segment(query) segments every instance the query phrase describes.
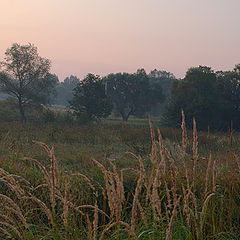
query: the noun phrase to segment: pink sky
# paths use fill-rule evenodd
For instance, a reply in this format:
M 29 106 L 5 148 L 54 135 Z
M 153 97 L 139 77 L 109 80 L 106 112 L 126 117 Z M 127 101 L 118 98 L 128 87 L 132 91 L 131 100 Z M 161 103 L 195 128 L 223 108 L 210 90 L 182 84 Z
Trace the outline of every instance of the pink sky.
M 90 72 L 103 76 L 112 72 L 133 72 L 140 68 L 144 68 L 149 71 L 155 68 L 172 72 L 178 77 L 183 77 L 187 69 L 192 66 L 205 65 L 210 66 L 217 70 L 231 70 L 235 64 L 240 63 L 240 13 L 240 0 L 102 0 L 1 0 L 0 7 L 0 60 L 3 59 L 5 50 L 15 42 L 25 44 L 29 42 L 38 47 L 40 56 L 48 58 L 53 62 L 51 72 L 57 74 L 61 80 L 72 74 L 81 78 Z

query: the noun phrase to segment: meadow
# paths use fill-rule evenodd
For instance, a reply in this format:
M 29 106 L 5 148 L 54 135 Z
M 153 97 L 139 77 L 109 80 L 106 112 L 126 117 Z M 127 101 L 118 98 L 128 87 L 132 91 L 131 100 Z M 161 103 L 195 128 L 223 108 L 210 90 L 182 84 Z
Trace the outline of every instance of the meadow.
M 226 133 L 214 132 L 198 132 L 194 121 L 193 130 L 186 130 L 183 114 L 183 122 L 179 129 L 172 129 L 162 128 L 157 120 L 130 119 L 128 123 L 123 123 L 116 119 L 109 119 L 105 121 L 82 126 L 77 123 L 69 121 L 31 121 L 24 126 L 17 122 L 4 120 L 0 122 L 1 129 L 0 136 L 0 239 L 67 239 L 71 240 L 84 239 L 190 239 L 240 239 L 240 150 L 239 146 L 240 134 L 232 130 Z M 49 113 L 45 119 L 51 120 Z

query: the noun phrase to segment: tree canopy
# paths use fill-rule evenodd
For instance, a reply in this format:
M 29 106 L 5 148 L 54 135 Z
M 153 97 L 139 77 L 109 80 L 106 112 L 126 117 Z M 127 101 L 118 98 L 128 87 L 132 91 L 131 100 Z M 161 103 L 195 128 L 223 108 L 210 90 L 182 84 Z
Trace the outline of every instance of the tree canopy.
M 37 48 L 32 44 L 22 45 L 16 43 L 6 50 L 5 55 L 4 61 L 1 62 L 0 87 L 2 92 L 8 94 L 16 99 L 17 99 L 22 122 L 25 123 L 26 119 L 24 111 L 24 105 L 31 103 L 44 104 L 48 103 L 51 99 L 52 94 L 54 93 L 57 80 L 56 76 L 49 73 L 50 67 L 50 60 L 40 57 L 38 54 Z
M 163 100 L 163 96 L 161 87 L 158 84 L 157 88 L 155 83 L 151 84 L 147 75 L 144 69 L 139 69 L 136 73 L 132 74 L 128 73 L 123 73 L 111 74 L 104 78 L 105 83 L 106 85 L 106 89 L 107 95 L 111 100 L 114 106 L 117 111 L 121 116 L 124 121 L 127 121 L 130 115 L 138 116 L 142 116 L 150 110 L 151 106 Z
M 221 116 L 222 127 L 225 128 L 229 126 L 229 122 L 233 121 L 232 122 L 235 128 L 240 129 L 240 65 L 236 65 L 236 67 L 231 71 L 220 71 L 216 72 L 218 91 L 219 89 L 219 94 L 221 99 L 222 117 Z
M 180 80 L 173 80 L 171 88 L 171 98 L 169 103 L 166 108 L 164 115 L 164 120 L 168 125 L 178 127 L 181 123 L 181 109 L 183 109 L 185 113 L 187 126 L 191 126 L 193 117 L 195 117 L 197 121 L 199 129 L 206 129 L 208 125 L 216 127 L 217 120 L 220 116 L 220 100 L 218 92 L 217 85 L 216 75 L 210 67 L 202 66 L 191 68 L 187 71 L 184 79 Z
M 77 86 L 73 91 L 73 98 L 70 102 L 70 108 L 74 110 L 75 115 L 83 122 L 93 121 L 98 119 L 107 117 L 112 112 L 112 106 L 107 97 L 105 93 L 105 87 L 102 80 L 99 76 L 92 74 L 88 74 L 83 80 L 79 82 Z
M 236 129 L 240 129 L 240 65 L 236 65 L 233 71 L 220 71 L 214 72 L 210 67 L 202 66 L 191 68 L 187 71 L 185 78 L 181 80 L 173 80 L 171 87 L 171 98 L 169 103 L 166 108 L 163 119 L 167 125 L 176 127 L 181 124 L 181 109 L 183 109 L 185 113 L 187 125 L 190 127 L 192 123 L 192 118 L 196 117 L 199 129 L 205 129 L 209 126 L 214 129 L 224 130 L 230 127 L 231 121 Z

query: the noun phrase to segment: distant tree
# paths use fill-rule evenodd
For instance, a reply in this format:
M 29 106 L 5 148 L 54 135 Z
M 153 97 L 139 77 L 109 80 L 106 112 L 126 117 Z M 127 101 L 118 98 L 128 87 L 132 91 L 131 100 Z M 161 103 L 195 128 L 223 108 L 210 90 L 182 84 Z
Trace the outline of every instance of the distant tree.
M 26 119 L 24 109 L 25 105 L 31 103 L 44 104 L 48 103 L 51 99 L 51 97 L 55 90 L 56 80 L 57 82 L 56 76 L 49 73 L 50 67 L 50 60 L 43 58 L 38 55 L 37 48 L 33 45 L 29 43 L 28 45 L 20 45 L 16 43 L 6 50 L 4 60 L 1 64 L 0 87 L 2 92 L 8 94 L 13 97 L 18 101 L 18 105 L 22 123 L 26 123 Z
M 187 125 L 190 127 L 192 123 L 192 118 L 195 117 L 197 121 L 199 129 L 207 129 L 208 125 L 213 128 L 217 128 L 219 125 L 219 117 L 221 116 L 221 112 L 219 92 L 217 86 L 216 75 L 210 67 L 202 66 L 191 68 L 187 71 L 185 78 L 181 80 L 173 80 L 171 88 L 171 99 L 169 103 L 166 108 L 164 115 L 164 120 L 166 124 L 171 126 L 178 127 L 181 123 L 181 109 L 183 109 L 185 113 Z
M 151 85 L 148 77 L 144 69 L 138 69 L 137 73 L 131 74 L 127 73 L 123 73 L 111 74 L 104 78 L 106 86 L 106 91 L 108 96 L 111 100 L 118 113 L 122 116 L 123 121 L 127 121 L 130 115 L 138 116 L 142 116 L 150 110 L 151 106 L 163 100 L 162 89 L 154 84 Z
M 149 73 L 149 77 L 155 79 L 175 79 L 175 78 L 174 74 L 166 71 L 163 71 L 155 69 L 153 70 Z
M 170 95 L 171 84 L 174 79 L 176 79 L 173 73 L 172 73 L 165 71 L 154 69 L 148 75 L 148 76 L 150 80 L 150 84 L 154 86 L 157 89 L 162 89 L 162 93 L 164 97 L 164 101 L 160 102 L 155 105 L 151 107 L 151 112 L 150 110 L 151 115 L 155 115 L 158 116 L 162 114 L 164 110 L 170 99 Z
M 71 88 L 69 89 L 75 88 L 80 81 L 80 80 L 77 76 L 71 75 L 70 77 L 66 77 L 63 82 L 62 84 L 67 88 Z
M 70 102 L 70 108 L 74 110 L 75 115 L 83 122 L 93 121 L 101 118 L 105 118 L 111 114 L 112 106 L 107 97 L 105 93 L 105 87 L 102 80 L 98 75 L 88 74 L 83 80 L 79 82 L 77 86 L 73 91 L 73 98 Z
M 221 100 L 221 106 L 223 114 L 222 113 L 221 121 L 224 128 L 228 127 L 232 120 L 234 127 L 239 129 L 240 127 L 240 64 L 239 64 L 232 70 L 234 71 L 220 71 L 216 72 L 217 80 L 217 85 L 218 87 Z
M 57 85 L 56 89 L 57 93 L 57 98 L 56 98 L 54 103 L 58 105 L 67 106 L 69 105 L 69 101 L 73 98 L 73 90 L 77 85 L 80 81 L 78 77 L 72 75 L 69 77 L 65 78 L 63 82 L 59 82 Z

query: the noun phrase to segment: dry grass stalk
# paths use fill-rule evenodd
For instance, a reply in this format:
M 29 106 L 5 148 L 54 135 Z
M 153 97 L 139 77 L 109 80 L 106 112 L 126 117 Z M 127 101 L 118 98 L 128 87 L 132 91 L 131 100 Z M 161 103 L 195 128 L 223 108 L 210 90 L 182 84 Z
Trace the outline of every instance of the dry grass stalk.
M 167 220 L 167 222 L 170 222 L 170 216 L 169 218 L 170 212 L 168 206 L 165 202 L 163 205 L 164 205 L 165 213 Z
M 160 150 L 160 156 L 161 158 L 160 165 L 162 173 L 165 175 L 166 171 L 166 162 L 165 160 L 164 149 L 162 136 L 159 128 L 158 131 L 159 144 Z
M 17 229 L 16 227 L 6 222 L 4 222 L 0 221 L 0 225 L 6 226 L 6 227 L 10 229 L 15 233 L 18 238 L 19 239 L 23 239 L 22 235 L 21 234 Z M 5 229 L 1 228 L 1 231 L 2 229 L 4 233 L 5 232 L 8 236 L 8 233 Z M 12 239 L 16 239 L 11 237 L 13 237 L 12 234 L 10 234 L 11 238 Z
M 115 215 L 115 206 L 113 194 L 115 193 L 112 193 L 112 189 L 109 183 L 108 176 L 109 175 L 104 175 L 104 178 L 106 190 L 107 195 L 108 203 L 110 210 L 111 215 L 110 216 L 112 219 Z
M 92 223 L 91 222 L 88 214 L 86 214 L 87 225 L 88 233 L 88 240 L 91 240 L 92 238 Z
M 144 181 L 143 169 L 143 165 L 141 157 L 139 157 L 138 162 L 139 160 L 140 172 L 139 176 L 135 190 L 135 192 L 132 205 L 131 216 L 131 232 L 134 232 L 135 234 L 135 229 L 137 216 L 137 212 L 138 198 L 141 192 L 143 183 Z
M 8 236 L 9 239 L 13 239 L 13 236 L 5 229 L 1 227 L 0 226 L 0 231 L 4 233 L 2 234 L 6 234 L 4 235 Z
M 173 199 L 173 206 L 175 206 L 175 203 L 176 205 L 178 199 L 177 198 L 177 186 L 176 181 L 177 183 L 176 177 L 176 173 L 175 175 L 173 171 L 171 171 L 172 186 L 171 191 L 172 191 Z
M 119 198 L 120 198 L 121 203 L 123 204 L 125 200 L 124 191 L 123 180 L 123 176 L 120 176 L 120 178 L 117 172 L 116 167 L 112 162 L 109 163 L 112 165 L 113 171 L 113 175 L 115 179 L 117 193 Z
M 181 126 L 182 132 L 182 154 L 183 164 L 185 171 L 185 175 L 187 183 L 187 187 L 189 188 L 190 187 L 190 183 L 189 179 L 188 170 L 186 165 L 185 160 L 187 145 L 187 132 L 186 128 L 185 119 L 184 111 L 182 109 L 182 122 Z
M 0 214 L 0 218 L 7 222 L 9 222 L 9 223 L 14 225 L 15 224 L 15 220 L 13 220 L 10 216 L 8 212 L 8 215 Z M 5 209 L 4 210 L 5 212 Z
M 197 237 L 198 240 L 199 232 L 199 226 L 198 224 L 199 220 L 198 211 L 197 200 L 195 194 L 191 191 L 192 185 L 191 188 L 187 189 L 188 193 L 186 194 L 190 195 L 186 197 L 188 198 L 189 200 L 191 196 L 193 207 L 193 209 L 191 209 L 190 204 L 186 205 L 186 206 L 188 209 L 193 220 L 195 228 L 195 233 Z
M 122 225 L 126 227 L 126 230 L 129 234 L 131 236 L 135 239 L 137 239 L 137 237 L 135 233 L 131 231 L 131 229 L 128 223 L 121 221 L 117 221 L 119 222 L 115 222 L 109 225 L 103 230 L 99 239 L 100 240 L 104 239 L 104 236 L 106 232 L 107 232 L 113 227 L 117 225 Z
M 1 168 L 0 169 L 0 174 L 2 177 L 0 180 L 1 181 L 5 183 L 7 185 L 8 185 L 11 190 L 16 193 L 19 198 L 22 194 L 23 196 L 25 192 L 24 190 L 15 179 L 14 177 L 18 178 L 17 177 L 17 176 L 11 174 Z M 24 182 L 28 183 L 27 181 Z M 22 178 L 21 179 L 22 181 Z
M 50 159 L 51 164 L 50 166 L 50 170 L 48 175 L 49 177 L 47 183 L 48 181 L 49 187 L 49 191 L 51 203 L 52 211 L 54 215 L 55 213 L 55 207 L 56 203 L 55 201 L 56 187 L 59 187 L 59 176 L 57 164 L 56 158 L 54 152 L 54 147 L 53 147 L 50 149 L 45 143 L 37 141 L 33 141 L 37 144 L 43 147 L 47 153 Z M 46 171 L 44 171 L 45 173 L 46 175 Z M 36 161 L 38 162 L 37 159 Z M 46 177 L 47 179 L 47 174 Z
M 240 172 L 240 157 L 236 156 L 235 155 L 235 159 L 238 167 L 239 174 Z
M 150 159 L 154 167 L 155 169 L 158 163 L 158 159 L 159 160 L 157 156 L 157 148 L 155 140 L 155 134 L 151 121 L 149 120 L 150 131 L 151 135 L 152 145 L 152 150 L 150 155 Z
M 50 186 L 51 183 L 49 174 L 45 166 L 44 166 L 37 160 L 32 158 L 26 157 L 24 157 L 23 160 L 30 161 L 30 162 L 34 162 L 39 168 L 42 172 L 47 182 L 47 184 L 49 184 Z
M 193 118 L 193 145 L 192 149 L 193 155 L 193 185 L 195 185 L 196 173 L 196 168 L 198 157 L 199 156 L 198 153 L 198 142 L 197 131 L 195 118 Z
M 145 225 L 146 227 L 147 225 L 147 220 L 145 216 L 144 210 L 139 201 L 137 203 L 138 208 L 140 212 L 141 217 Z
M 197 132 L 196 121 L 194 117 L 193 120 L 193 150 L 192 148 L 193 154 L 193 159 L 197 160 L 198 156 L 198 139 Z
M 153 184 L 155 171 L 154 166 L 149 177 L 147 177 L 146 172 L 146 171 L 143 164 L 142 159 L 141 159 L 134 154 L 130 152 L 127 152 L 127 154 L 128 154 L 137 160 L 140 168 L 140 170 L 132 170 L 136 173 L 143 176 L 144 184 L 146 188 L 146 204 L 147 204 L 151 197 L 151 189 Z
M 51 224 L 52 226 L 56 225 L 54 223 L 54 219 L 51 211 L 46 205 L 46 204 L 36 197 L 33 195 L 31 193 L 29 197 L 25 197 L 22 199 L 29 199 L 37 203 L 41 210 L 44 212 Z
M 60 187 L 59 186 L 59 176 L 57 164 L 56 158 L 54 152 L 54 148 L 53 145 L 50 151 L 50 158 L 51 162 L 50 173 L 52 177 L 52 179 L 54 186 Z
M 82 205 L 74 208 L 76 209 L 74 210 L 78 210 L 80 208 L 89 208 L 95 210 L 100 213 L 107 217 L 108 218 L 110 218 L 106 213 L 97 207 L 92 205 Z
M 187 143 L 187 133 L 185 121 L 185 117 L 183 109 L 182 108 L 181 114 L 182 112 L 182 122 L 181 126 L 182 132 L 182 158 L 184 159 L 186 155 Z
M 151 197 L 151 190 L 154 180 L 154 173 L 155 169 L 153 168 L 149 177 L 144 179 L 146 180 L 146 184 L 145 182 L 146 191 L 146 204 L 147 204 Z
M 11 207 L 12 208 L 8 208 L 12 211 L 11 212 L 15 213 L 15 214 L 21 221 L 25 228 L 28 228 L 28 225 L 26 220 L 19 206 L 9 197 L 5 195 L 1 194 L 0 193 L 0 197 L 4 202 L 8 203 Z
M 9 139 L 10 131 L 8 131 L 4 137 L 3 139 L 3 143 L 6 147 Z
M 217 174 L 216 163 L 216 159 L 214 159 L 213 166 L 213 184 L 212 191 L 215 192 L 216 192 L 216 178 Z
M 203 204 L 202 210 L 200 214 L 200 232 L 202 232 L 203 228 L 204 218 L 208 203 L 211 197 L 215 195 L 215 193 L 212 193 L 208 195 L 205 200 Z
M 116 219 L 118 222 L 121 218 L 122 205 L 121 196 L 120 194 L 122 194 L 117 191 L 117 185 L 115 181 L 114 174 L 115 173 L 109 172 L 108 173 L 108 180 L 110 184 L 109 183 L 110 189 L 110 198 L 112 203 L 114 214 L 116 218 Z
M 205 181 L 205 187 L 204 196 L 206 196 L 208 191 L 208 186 L 209 178 L 210 168 L 212 160 L 212 153 L 210 153 L 210 155 L 208 159 L 208 163 L 206 172 Z
M 39 167 L 43 174 L 48 185 L 48 187 L 50 199 L 52 210 L 54 213 L 55 209 L 55 187 L 54 182 L 53 182 L 51 177 L 50 176 L 50 175 L 47 170 L 38 160 L 31 158 L 25 158 L 27 157 L 23 158 L 23 160 L 26 160 L 36 163 L 38 167 Z
M 50 171 L 50 173 L 52 177 L 53 184 L 59 186 L 59 175 L 58 171 L 56 158 L 54 152 L 54 147 L 53 147 L 50 149 L 45 143 L 37 141 L 32 141 L 35 143 L 43 147 L 48 154 L 49 157 L 51 162 Z
M 97 200 L 95 200 L 95 206 L 94 213 L 93 228 L 93 239 L 96 240 L 97 236 L 98 222 L 98 209 Z
M 3 147 L 8 149 L 8 151 L 11 151 L 14 145 L 13 140 L 12 142 L 9 138 L 10 133 L 9 130 L 5 136 L 4 135 L 3 142 Z
M 80 210 L 78 209 L 81 208 L 75 205 L 70 201 L 67 202 L 67 203 L 69 207 L 70 208 L 77 212 L 83 216 L 86 215 Z M 56 196 L 62 201 L 63 201 L 63 198 L 61 197 Z
M 69 181 L 67 179 L 65 182 L 65 185 L 64 195 L 63 202 L 63 214 L 62 214 L 64 226 L 67 227 L 68 225 L 68 218 L 69 206 L 67 198 L 68 200 Z
M 166 231 L 166 240 L 171 240 L 172 238 L 172 234 L 173 222 L 177 212 L 177 208 L 181 197 L 180 196 L 174 204 L 174 206 L 171 216 L 170 221 L 168 225 L 168 227 Z
M 164 178 L 164 182 L 166 193 L 168 205 L 168 208 L 171 208 L 172 203 L 171 202 L 171 198 L 170 191 L 168 187 L 168 185 L 165 179 Z
M 114 173 L 111 172 L 107 170 L 106 169 L 103 165 L 96 160 L 94 159 L 91 160 L 102 170 L 104 177 L 106 191 L 107 193 L 108 205 L 110 209 L 110 218 L 116 217 L 115 218 L 120 220 L 121 213 L 122 207 L 121 196 L 121 192 L 117 192 L 115 185 L 116 184 L 114 180 Z M 88 205 L 84 205 L 79 207 L 89 207 L 94 208 L 94 206 Z M 108 217 L 108 215 L 101 210 L 99 208 L 98 211 L 102 213 L 106 216 Z
M 190 209 L 190 213 L 192 217 L 194 226 L 195 235 L 196 239 L 199 239 L 199 229 L 198 225 L 197 220 L 195 217 L 194 213 L 193 213 L 192 209 Z
M 141 173 L 142 172 L 144 179 L 146 179 L 146 171 L 143 164 L 142 159 L 138 159 L 140 158 L 134 154 L 130 152 L 127 152 L 125 153 L 131 156 L 135 159 L 136 159 L 139 165 L 140 169 Z M 139 173 L 139 171 L 131 168 L 128 168 L 131 170 L 137 173 Z
M 137 174 L 139 174 L 139 170 L 132 168 L 124 168 L 120 170 L 120 178 L 123 183 L 123 176 L 124 178 L 123 173 L 126 171 L 131 171 Z
M 183 215 L 187 216 L 186 217 L 186 221 L 189 228 L 190 230 L 190 223 L 191 217 L 191 213 L 190 213 L 191 211 L 189 206 L 191 205 L 189 203 L 190 191 L 187 191 L 182 184 L 183 195 L 184 199 L 183 197 L 184 202 L 183 209 Z
M 157 148 L 155 144 L 155 147 L 151 149 L 153 150 L 152 155 L 154 154 L 157 156 L 154 158 L 158 159 L 156 162 L 156 168 L 153 164 L 152 169 L 152 171 L 150 177 L 150 181 L 148 182 L 147 189 L 147 201 L 149 198 L 152 206 L 154 220 L 159 222 L 162 217 L 161 208 L 161 202 L 159 198 L 158 188 L 159 188 L 161 183 L 159 183 L 160 179 L 160 173 L 165 174 L 166 170 L 166 164 L 165 160 L 163 143 L 161 133 L 159 129 L 158 130 L 158 134 L 159 140 L 158 142 L 160 150 L 160 154 L 161 160 L 159 161 L 157 153 Z
M 96 190 L 92 183 L 91 182 L 91 181 L 88 177 L 83 174 L 79 173 L 75 173 L 71 175 L 74 176 L 79 176 L 83 178 L 88 184 L 91 189 L 95 192 Z
M 164 147 L 165 153 L 170 163 L 170 166 L 175 176 L 176 174 L 177 176 L 178 170 L 178 169 L 173 158 L 172 157 L 169 151 Z
M 197 222 L 199 218 L 198 213 L 197 199 L 194 193 L 191 191 L 191 198 L 193 203 L 194 211 L 194 217 L 196 220 Z
M 161 202 L 159 198 L 158 188 L 160 187 L 159 180 L 160 170 L 158 166 L 157 170 L 153 184 L 152 191 L 151 200 L 153 212 L 154 219 L 155 221 L 159 221 L 162 217 L 161 210 Z
M 15 193 L 18 198 L 21 198 L 21 193 L 19 193 L 18 189 L 3 178 L 0 178 L 0 182 L 4 183 L 7 187 L 9 187 L 10 190 L 14 193 Z
M 185 161 L 184 162 L 185 176 L 187 185 L 187 189 L 190 189 L 190 182 L 189 177 L 188 170 L 186 166 Z
M 39 184 L 38 186 L 34 187 L 32 187 L 32 191 L 35 191 L 41 188 L 48 187 L 48 184 Z

